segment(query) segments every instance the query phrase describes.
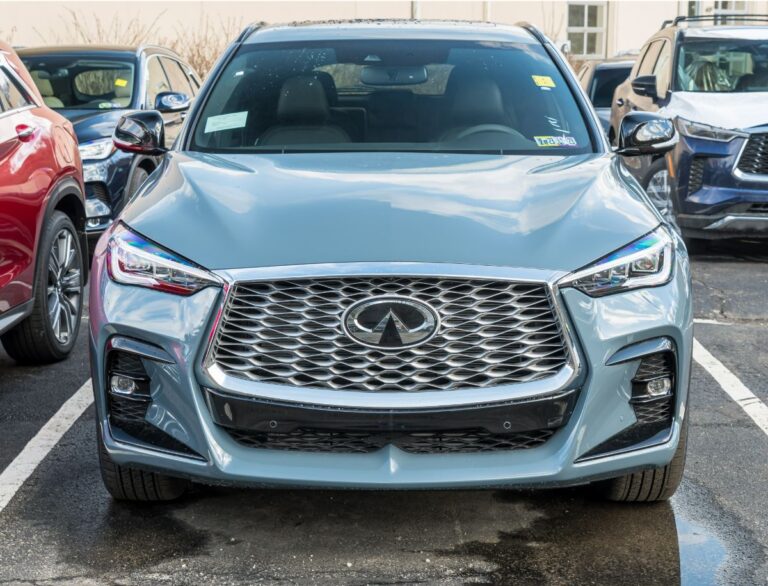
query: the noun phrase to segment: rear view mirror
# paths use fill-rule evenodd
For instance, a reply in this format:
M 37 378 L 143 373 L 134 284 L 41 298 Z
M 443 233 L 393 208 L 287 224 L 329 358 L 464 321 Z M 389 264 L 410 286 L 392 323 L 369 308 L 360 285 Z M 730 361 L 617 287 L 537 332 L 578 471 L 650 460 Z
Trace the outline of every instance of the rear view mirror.
M 633 91 L 638 95 L 654 99 L 658 99 L 657 86 L 657 80 L 655 75 L 637 76 L 631 83 Z
M 145 154 L 152 156 L 160 155 L 166 152 L 165 143 L 163 118 L 159 112 L 152 110 L 136 112 L 123 116 L 119 121 L 113 135 L 113 142 L 116 148 L 124 152 Z
M 162 113 L 178 112 L 188 110 L 191 103 L 190 97 L 185 94 L 180 92 L 161 92 L 157 94 L 155 101 L 154 109 Z
M 621 120 L 617 153 L 623 156 L 634 156 L 646 154 L 660 154 L 671 150 L 678 143 L 678 137 L 673 123 L 670 119 L 646 112 L 630 112 Z
M 389 85 L 412 85 L 426 83 L 428 76 L 425 66 L 401 67 L 367 66 L 362 69 L 361 76 L 361 82 L 366 85 L 382 86 Z

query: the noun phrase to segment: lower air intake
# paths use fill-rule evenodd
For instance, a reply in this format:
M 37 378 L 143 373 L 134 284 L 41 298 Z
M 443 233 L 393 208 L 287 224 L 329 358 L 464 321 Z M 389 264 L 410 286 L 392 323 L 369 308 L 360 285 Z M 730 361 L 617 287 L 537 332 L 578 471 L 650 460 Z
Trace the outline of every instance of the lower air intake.
M 307 429 L 301 429 L 288 433 L 264 433 L 234 430 L 226 430 L 239 443 L 248 447 L 277 450 L 322 453 L 371 453 L 392 444 L 405 452 L 416 454 L 454 454 L 508 451 L 533 448 L 544 444 L 557 431 L 551 429 L 505 434 L 495 434 L 482 430 L 463 430 L 459 431 L 392 434 L 378 434 L 363 432 L 337 432 Z

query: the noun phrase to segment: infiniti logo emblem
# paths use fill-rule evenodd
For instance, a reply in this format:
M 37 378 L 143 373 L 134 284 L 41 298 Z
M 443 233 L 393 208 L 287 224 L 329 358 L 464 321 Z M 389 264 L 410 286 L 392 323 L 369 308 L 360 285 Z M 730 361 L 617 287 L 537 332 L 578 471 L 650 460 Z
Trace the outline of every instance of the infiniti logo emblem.
M 437 313 L 427 304 L 414 299 L 393 296 L 366 299 L 354 304 L 345 312 L 342 321 L 345 332 L 352 339 L 367 346 L 384 349 L 402 349 L 423 343 L 430 339 L 438 330 L 439 320 Z

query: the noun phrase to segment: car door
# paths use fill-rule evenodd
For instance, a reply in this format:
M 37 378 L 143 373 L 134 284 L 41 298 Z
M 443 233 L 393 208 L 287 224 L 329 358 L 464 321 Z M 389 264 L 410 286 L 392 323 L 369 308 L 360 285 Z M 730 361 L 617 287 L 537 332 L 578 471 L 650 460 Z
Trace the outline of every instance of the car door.
M 656 40 L 649 44 L 648 50 L 645 54 L 635 74 L 632 79 L 642 76 L 652 75 L 660 53 L 665 42 L 664 40 Z M 630 82 L 626 100 L 626 110 L 654 111 L 658 110 L 658 106 L 652 98 L 636 94 L 632 88 Z
M 672 45 L 669 41 L 664 40 L 658 57 L 654 66 L 652 74 L 656 76 L 657 82 L 657 89 L 658 99 L 654 104 L 657 111 L 666 101 L 670 90 L 672 75 Z
M 147 78 L 145 103 L 149 109 L 155 109 L 158 95 L 164 92 L 168 92 L 172 91 L 170 82 L 162 65 L 158 55 L 149 55 L 146 61 L 146 80 Z M 180 129 L 182 120 L 178 113 L 162 113 L 165 124 L 165 136 L 166 146 L 170 146 L 173 142 L 178 134 Z
M 171 91 L 184 94 L 191 100 L 196 93 L 178 61 L 165 56 L 159 58 L 159 59 L 168 79 L 170 85 Z M 178 135 L 181 129 L 188 111 L 178 111 L 164 115 L 166 130 L 166 134 L 169 144 L 173 142 Z
M 45 201 L 53 180 L 51 153 L 51 125 L 47 118 L 36 114 L 37 105 L 30 94 L 7 64 L 0 64 L 0 314 L 11 308 L 31 299 L 34 276 L 36 247 Z

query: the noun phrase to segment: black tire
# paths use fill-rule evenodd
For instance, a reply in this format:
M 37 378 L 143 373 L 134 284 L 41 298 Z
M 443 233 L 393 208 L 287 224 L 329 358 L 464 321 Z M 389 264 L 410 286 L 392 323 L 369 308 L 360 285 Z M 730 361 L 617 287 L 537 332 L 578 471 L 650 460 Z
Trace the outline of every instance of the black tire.
M 702 255 L 707 253 L 710 249 L 710 241 L 703 239 L 690 238 L 686 237 L 684 239 L 687 250 L 690 256 L 697 255 Z
M 129 183 L 126 187 L 124 202 L 127 203 L 130 199 L 138 190 L 150 175 L 151 172 L 142 167 L 135 167 L 131 176 Z
M 84 273 L 83 266 L 83 257 L 78 234 L 70 218 L 60 211 L 55 211 L 44 228 L 40 238 L 39 257 L 35 273 L 35 291 L 32 313 L 15 327 L 4 334 L 0 338 L 8 355 L 16 361 L 23 364 L 45 364 L 62 360 L 68 356 L 74 346 L 78 335 L 83 306 Z M 48 308 L 50 291 L 49 262 L 57 237 L 64 232 L 69 233 L 74 251 L 73 262 L 79 272 L 79 278 L 68 281 L 68 295 L 77 296 L 77 310 L 67 309 L 67 316 L 74 316 L 74 323 L 70 325 L 65 340 L 58 339 Z M 63 314 L 59 312 L 59 321 Z
M 99 450 L 99 461 L 102 480 L 107 490 L 114 500 L 140 502 L 166 502 L 175 500 L 183 496 L 187 491 L 190 485 L 189 481 L 157 473 L 145 471 L 119 465 L 113 462 L 105 448 L 101 433 L 97 430 Z
M 609 500 L 619 502 L 656 502 L 668 500 L 675 492 L 682 481 L 686 458 L 688 425 L 686 420 L 683 425 L 678 446 L 671 462 L 662 468 L 650 469 L 595 484 L 602 497 Z

